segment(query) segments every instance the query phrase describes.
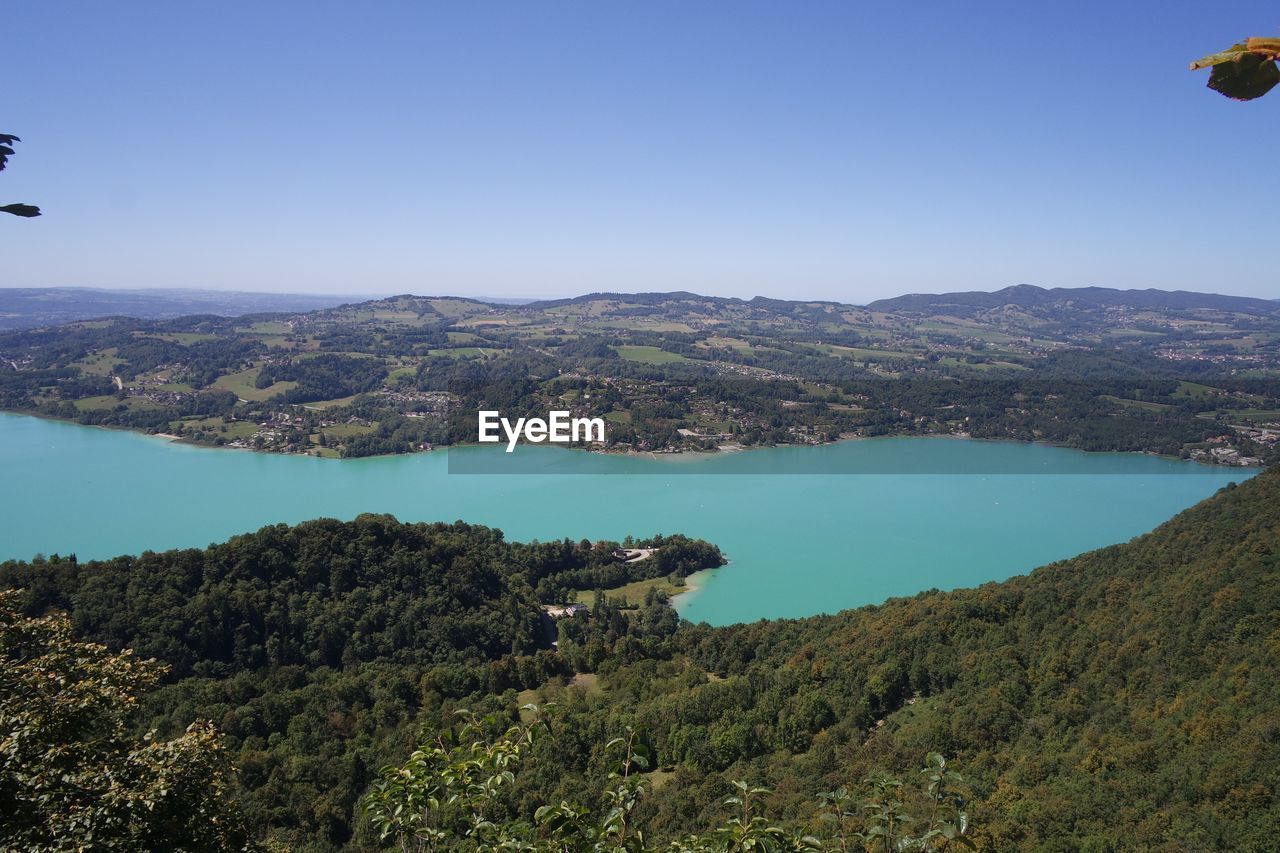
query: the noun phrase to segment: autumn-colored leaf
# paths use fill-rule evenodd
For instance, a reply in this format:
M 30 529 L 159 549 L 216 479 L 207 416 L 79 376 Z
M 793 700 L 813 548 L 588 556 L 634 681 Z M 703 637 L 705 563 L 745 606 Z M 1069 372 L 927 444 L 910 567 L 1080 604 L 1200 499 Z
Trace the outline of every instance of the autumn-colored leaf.
M 1280 39 L 1270 38 L 1249 38 L 1221 52 L 1204 57 L 1191 63 L 1191 70 L 1212 68 L 1207 86 L 1227 97 L 1238 100 L 1252 100 L 1266 94 L 1280 82 L 1280 69 L 1276 61 L 1280 56 Z

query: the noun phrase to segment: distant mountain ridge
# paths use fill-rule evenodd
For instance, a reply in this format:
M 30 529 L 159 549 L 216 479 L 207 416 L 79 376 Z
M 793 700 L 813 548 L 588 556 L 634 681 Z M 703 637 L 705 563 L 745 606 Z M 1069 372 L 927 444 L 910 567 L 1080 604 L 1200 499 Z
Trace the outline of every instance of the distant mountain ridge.
M 705 295 L 689 291 L 661 291 L 628 293 L 604 291 L 557 299 L 528 301 L 521 306 L 537 310 L 583 304 L 598 301 L 618 301 L 636 305 L 656 305 L 681 302 L 780 309 L 789 306 L 818 306 L 859 307 L 886 313 L 940 313 L 968 315 L 1009 305 L 1021 307 L 1076 307 L 1080 308 L 1121 307 L 1156 310 L 1209 309 L 1256 315 L 1273 315 L 1280 313 L 1279 300 L 1179 290 L 1167 291 L 1153 288 L 1126 290 L 1102 287 L 1046 288 L 1028 284 L 1018 284 L 994 291 L 947 292 L 936 294 L 909 294 L 877 300 L 864 305 L 821 299 L 783 299 L 761 296 L 748 298 Z
M 935 294 L 911 294 L 874 301 L 865 306 L 871 310 L 889 313 L 927 313 L 971 316 L 980 312 L 1010 305 L 1026 308 L 1047 307 L 1124 307 L 1158 310 L 1208 309 L 1267 316 L 1280 313 L 1276 300 L 1185 291 L 1165 291 L 1156 289 L 1126 290 L 1098 287 L 1070 288 L 1044 288 L 1027 284 L 1019 284 L 992 292 L 972 291 Z
M 522 307 L 543 309 L 588 303 L 595 301 L 619 301 L 641 305 L 655 305 L 673 302 L 690 301 L 720 305 L 729 305 L 763 307 L 793 306 L 800 305 L 843 306 L 847 304 L 830 300 L 810 299 L 787 300 L 761 296 L 748 298 L 704 295 L 688 291 L 657 291 L 633 293 L 611 292 L 594 292 L 574 297 L 550 300 L 540 300 L 524 303 Z
M 633 306 L 662 307 L 670 313 L 685 302 L 704 311 L 725 308 L 789 312 L 858 308 L 890 314 L 972 317 L 1008 306 L 1025 309 L 1089 311 L 1111 307 L 1164 311 L 1215 310 L 1257 316 L 1280 317 L 1280 300 L 1183 291 L 1125 290 L 1098 287 L 1047 288 L 1021 283 L 995 291 L 971 291 L 934 294 L 909 294 L 873 301 L 864 306 L 824 299 L 783 299 L 761 296 L 746 298 L 704 295 L 688 291 L 623 293 L 619 292 L 594 292 L 566 298 L 534 300 L 506 298 L 406 294 L 390 296 L 295 294 L 182 289 L 0 288 L 0 330 L 13 330 L 110 317 L 132 317 L 140 319 L 166 319 L 205 314 L 224 316 L 276 313 L 304 313 L 354 305 L 374 305 L 408 299 L 419 300 L 446 299 L 486 307 L 502 307 L 538 311 L 599 302 L 618 302 Z
M 159 289 L 113 289 L 70 287 L 49 288 L 0 288 L 0 330 L 31 328 L 115 316 L 143 319 L 167 319 L 202 314 L 223 316 L 283 312 L 293 313 L 317 310 L 365 300 L 363 296 L 265 293 L 169 288 Z

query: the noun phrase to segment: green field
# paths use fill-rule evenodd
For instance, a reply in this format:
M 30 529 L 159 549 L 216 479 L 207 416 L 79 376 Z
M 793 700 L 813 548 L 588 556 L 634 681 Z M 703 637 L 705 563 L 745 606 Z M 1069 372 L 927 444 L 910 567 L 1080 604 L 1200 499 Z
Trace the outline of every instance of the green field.
M 450 343 L 473 343 L 482 341 L 485 339 L 475 333 L 465 332 L 455 332 L 451 331 L 447 333 L 447 337 Z
M 1180 381 L 1177 389 L 1172 396 L 1176 398 L 1197 399 L 1201 399 L 1216 394 L 1223 393 L 1221 389 L 1206 385 L 1189 381 Z
M 744 340 L 735 338 L 716 336 L 712 336 L 696 344 L 700 347 L 705 348 L 729 348 L 744 351 L 749 351 L 753 348 L 750 343 Z
M 1235 410 L 1224 410 L 1225 414 L 1232 418 L 1240 419 L 1258 422 L 1265 422 L 1280 421 L 1280 409 L 1269 410 L 1257 409 L 1237 409 Z
M 486 306 L 459 299 L 441 298 L 435 298 L 428 300 L 431 307 L 442 315 L 449 318 L 454 319 L 485 312 L 489 310 Z
M 830 344 L 814 344 L 813 347 L 827 354 L 842 357 L 863 361 L 871 361 L 917 359 L 922 354 L 897 350 L 887 350 L 852 347 Z
M 1120 328 L 1116 329 L 1110 329 L 1105 332 L 1106 336 L 1112 338 L 1141 338 L 1164 337 L 1163 333 L 1159 332 L 1126 328 Z
M 250 421 L 239 420 L 228 423 L 224 423 L 221 418 L 191 418 L 174 421 L 170 423 L 170 431 L 175 431 L 180 427 L 186 431 L 204 430 L 225 437 L 228 441 L 251 438 L 259 429 L 258 425 Z
M 599 322 L 599 326 L 603 328 L 613 328 L 638 331 L 690 333 L 694 329 L 686 323 L 645 319 L 607 320 Z
M 302 405 L 305 408 L 315 410 L 322 410 L 344 406 L 349 404 L 361 395 L 357 394 L 339 398 L 310 402 Z M 276 383 L 276 385 L 281 385 L 286 383 Z
M 1174 407 L 1170 405 L 1153 402 L 1128 399 L 1110 395 L 1100 395 L 1100 399 L 1105 399 L 1123 406 L 1151 411 L 1163 411 Z
M 324 427 L 320 430 L 330 437 L 345 438 L 367 434 L 375 429 L 376 425 L 367 426 L 360 424 L 339 424 L 331 426 Z
M 950 321 L 932 320 L 913 326 L 913 332 L 926 336 L 930 333 L 975 339 L 988 343 L 1008 343 L 1017 339 L 1015 337 L 997 330 L 959 321 Z M 868 333 L 865 336 L 874 337 L 875 335 Z
M 229 391 L 237 395 L 240 399 L 257 402 L 266 400 L 278 394 L 296 387 L 298 383 L 290 381 L 280 381 L 266 388 L 259 389 L 253 385 L 261 369 L 256 366 L 251 368 L 219 377 L 214 383 L 213 387 Z
M 114 395 L 102 395 L 74 400 L 74 405 L 81 411 L 112 409 L 122 405 L 131 410 L 140 410 L 144 411 L 162 409 L 161 405 L 145 398 L 139 397 L 129 397 L 124 400 L 120 400 Z
M 293 329 L 288 323 L 281 321 L 267 321 L 254 323 L 248 327 L 248 331 L 254 334 L 265 335 L 287 335 L 292 333 Z
M 604 590 L 604 594 L 611 600 L 623 599 L 628 607 L 637 607 L 643 604 L 646 595 L 650 589 L 656 589 L 672 597 L 688 590 L 684 584 L 675 585 L 671 583 L 664 577 L 638 581 L 611 589 Z M 577 600 L 590 607 L 595 604 L 595 590 L 580 590 L 577 594 Z
M 80 369 L 86 374 L 102 376 L 110 375 L 117 358 L 117 350 L 114 346 L 88 355 L 78 361 L 72 362 L 71 365 Z
M 671 353 L 654 346 L 628 345 L 614 347 L 621 359 L 650 364 L 663 364 L 692 361 L 692 360 L 675 353 Z
M 81 411 L 88 411 L 96 409 L 110 409 L 115 407 L 120 401 L 113 395 L 101 395 L 74 400 L 74 405 Z
M 998 361 L 971 363 L 963 359 L 951 356 L 947 356 L 939 359 L 940 364 L 953 367 L 966 368 L 979 371 L 1004 370 L 1025 371 L 1031 369 L 1023 365 L 1010 362 Z
M 218 335 L 195 333 L 157 333 L 146 336 L 178 343 L 185 345 L 202 342 L 214 341 L 219 339 Z

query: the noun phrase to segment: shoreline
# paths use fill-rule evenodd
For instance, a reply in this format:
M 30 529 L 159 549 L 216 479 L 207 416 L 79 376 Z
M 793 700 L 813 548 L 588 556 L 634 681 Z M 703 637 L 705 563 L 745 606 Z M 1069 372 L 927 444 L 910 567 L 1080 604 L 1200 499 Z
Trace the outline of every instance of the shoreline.
M 712 572 L 718 571 L 731 565 L 732 561 L 728 560 L 722 565 L 714 568 L 702 569 L 692 573 L 684 578 L 685 590 L 670 598 L 667 604 L 679 613 L 681 606 L 692 600 L 705 586 Z
M 693 463 L 698 461 L 763 450 L 793 448 L 813 448 L 837 445 L 842 443 L 904 438 L 950 440 L 1054 447 L 1090 455 L 1101 454 L 1133 454 L 1175 461 L 1188 462 L 1207 468 L 1236 468 L 1261 471 L 1266 469 L 1266 465 L 1226 465 L 1146 450 L 1088 450 L 1053 441 L 977 437 L 944 433 L 902 433 L 876 436 L 846 435 L 833 441 L 764 445 L 735 445 L 730 449 L 712 451 L 686 450 L 665 452 L 628 450 L 621 452 L 585 447 L 568 446 L 558 449 L 621 458 L 646 457 L 663 464 Z M 387 453 L 361 457 L 326 456 L 315 453 L 289 453 L 246 447 L 221 446 L 193 441 L 186 437 L 163 432 L 150 432 L 134 427 L 105 424 L 85 424 L 76 420 L 35 412 L 0 409 L 0 414 L 29 417 L 76 426 L 131 433 L 196 448 L 239 451 L 289 457 L 301 457 L 330 461 L 348 461 L 421 455 L 447 451 L 453 448 L 481 448 L 481 443 L 472 442 L 435 446 L 429 451 L 412 451 L 404 453 Z
M 681 620 L 700 621 L 705 607 L 708 618 L 720 607 L 718 602 L 722 598 L 728 600 L 736 597 L 736 591 L 745 583 L 750 586 L 751 582 L 738 572 L 747 570 L 746 561 L 751 562 L 753 567 L 760 564 L 761 556 L 751 547 L 752 538 L 745 533 L 736 532 L 742 524 L 727 515 L 719 533 L 714 525 L 707 529 L 689 530 L 690 534 L 715 543 L 726 550 L 725 557 L 732 557 L 725 565 L 734 567 L 734 573 L 717 582 L 711 573 L 725 566 L 693 572 L 683 579 L 683 588 L 670 590 L 669 602 Z M 488 506 L 483 496 L 489 489 L 487 484 L 449 484 L 443 477 L 433 481 L 441 483 L 439 504 L 446 508 L 442 511 L 421 512 L 417 510 L 408 510 L 396 505 L 373 508 L 358 500 L 346 502 L 351 505 L 338 510 L 322 508 L 315 511 L 299 512 L 296 522 L 321 517 L 351 518 L 363 511 L 371 510 L 391 513 L 406 520 L 416 519 L 437 520 L 459 517 L 505 530 L 512 529 L 513 520 L 494 517 L 481 517 L 458 508 L 452 493 L 456 486 L 461 492 L 461 500 L 465 502 L 472 499 L 478 501 L 477 506 Z M 127 445 L 103 445 L 101 441 L 110 441 L 103 434 L 97 433 L 101 440 L 93 440 L 93 434 L 64 432 L 61 438 L 56 430 L 51 434 L 46 433 L 37 419 L 22 423 L 15 414 L 7 422 L 14 447 L 21 448 L 31 436 L 31 446 L 54 447 L 49 452 L 63 457 L 67 450 L 82 447 L 88 452 L 96 454 L 109 454 L 118 449 L 123 455 L 147 453 L 147 448 L 134 439 L 130 441 L 134 449 L 130 450 Z M 607 536 L 614 539 L 625 533 L 636 533 L 638 524 L 646 529 L 638 532 L 647 533 L 655 529 L 670 529 L 670 524 L 656 524 L 624 508 L 616 508 L 601 514 L 608 529 L 593 525 L 585 527 L 580 531 L 566 531 L 564 535 Z M 384 463 L 369 467 L 383 469 L 373 472 L 383 484 L 408 484 L 405 494 L 411 494 L 414 490 L 412 484 L 420 466 L 407 461 L 402 463 Z M 97 556 L 102 560 L 123 553 L 137 553 L 146 548 L 151 548 L 163 550 L 175 547 L 193 547 L 181 542 L 169 544 L 159 544 L 153 541 L 153 533 L 139 533 L 139 544 L 127 542 L 118 547 L 107 548 Z M 687 505 L 689 512 L 674 516 L 676 526 L 683 530 L 688 530 L 687 519 L 697 519 L 701 527 L 704 521 L 700 515 L 700 506 L 711 507 L 710 503 L 700 504 L 701 496 L 696 496 L 692 499 L 681 500 L 682 505 Z M 249 528 L 259 528 L 267 524 L 281 521 L 277 510 L 272 509 L 270 513 L 251 519 L 251 523 L 240 524 L 219 534 L 219 537 L 237 535 Z M 651 495 L 653 500 L 663 503 L 675 498 L 678 484 L 670 483 L 673 493 L 667 493 L 663 484 L 645 483 L 642 490 L 645 495 Z M 1193 475 L 1197 470 L 1215 479 L 1220 477 L 1236 479 L 1251 476 L 1253 471 L 1233 472 L 1222 466 L 1223 470 L 1215 472 L 1207 467 L 1182 469 Z M 14 558 L 28 558 L 39 550 L 57 550 L 43 538 L 30 537 L 33 545 L 20 551 L 29 553 L 15 553 Z M 279 469 L 286 484 L 292 482 L 291 466 L 287 464 L 264 465 L 268 460 L 261 459 L 264 469 L 269 468 L 271 474 Z M 539 529 L 526 529 L 521 534 L 511 533 L 513 541 L 526 541 L 543 531 Z M 782 477 L 791 483 L 786 487 L 803 493 L 808 491 L 808 484 L 799 483 L 794 477 Z M 302 466 L 309 471 L 298 470 L 300 475 L 319 476 L 323 474 L 322 466 Z M 217 461 L 215 457 L 206 457 L 202 464 L 198 459 L 191 463 L 199 466 L 193 470 L 198 471 Z M 939 446 L 939 452 L 963 455 L 966 447 L 952 445 L 952 451 Z M 521 489 L 530 489 L 537 494 L 543 485 L 536 483 L 519 484 Z M 345 470 L 363 479 L 361 472 L 369 470 L 360 466 L 349 467 Z M 842 494 L 843 487 L 837 483 L 822 488 L 835 490 L 832 495 Z M 1042 559 L 1035 562 L 1028 561 L 1017 568 L 1024 569 L 1047 561 Z M 251 471 L 259 467 L 257 463 L 242 464 L 245 470 Z M 758 533 L 767 540 L 771 538 L 769 531 L 761 529 Z M 739 490 L 730 484 L 726 494 L 736 494 Z M 159 466 L 147 463 L 146 468 L 164 468 L 163 459 Z M 432 468 L 435 475 L 444 473 L 436 464 Z M 624 482 L 622 492 L 630 491 L 630 482 Z M 574 491 L 581 491 L 570 484 L 561 488 Z M 734 536 L 748 536 L 742 541 L 730 538 L 730 533 Z M 202 543 L 209 540 L 207 536 L 202 535 L 196 541 Z M 339 476 L 338 468 L 327 468 L 335 476 Z M 841 607 L 859 607 L 863 604 L 842 604 Z M 21 498 L 14 496 L 15 506 L 21 506 Z M 1151 524 L 1152 528 L 1167 519 L 1162 518 Z M 1064 552 L 1064 556 L 1074 556 L 1076 551 Z M 550 535 L 560 535 L 562 531 L 556 529 Z M 542 519 L 538 526 L 552 523 Z M 727 484 L 714 484 L 717 490 Z M 573 457 L 562 457 L 567 463 Z M 235 460 L 224 457 L 228 464 Z M 1004 489 L 993 487 L 994 493 Z M 297 523 L 292 519 L 286 519 L 287 523 Z M 86 553 L 94 551 L 86 545 Z M 670 481 L 670 477 L 660 477 L 665 481 Z M 330 482 L 327 478 L 315 482 Z M 648 503 L 638 505 L 633 509 L 638 509 Z M 518 523 L 525 524 L 522 515 Z M 686 523 L 679 523 L 680 518 L 686 519 Z M 561 521 L 552 519 L 557 526 Z M 39 441 L 47 436 L 49 441 Z M 142 454 L 140 460 L 149 458 Z M 840 535 L 833 531 L 832 537 Z M 180 451 L 187 457 L 191 454 Z M 15 518 L 23 517 L 20 512 Z M 474 490 L 476 494 L 467 497 Z M 866 603 L 874 603 L 871 598 Z M 790 455 L 799 455 L 799 451 Z

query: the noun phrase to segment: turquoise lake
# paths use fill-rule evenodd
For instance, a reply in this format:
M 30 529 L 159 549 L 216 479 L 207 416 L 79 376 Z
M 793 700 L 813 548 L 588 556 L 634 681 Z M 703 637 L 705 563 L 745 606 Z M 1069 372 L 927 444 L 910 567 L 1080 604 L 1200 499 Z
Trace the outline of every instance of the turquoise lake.
M 1091 454 L 1040 445 L 919 438 L 887 438 L 802 448 L 761 449 L 709 457 L 653 458 L 608 456 L 541 447 L 522 447 L 509 457 L 494 447 L 445 452 L 355 460 L 333 460 L 199 448 L 142 435 L 0 413 L 0 560 L 55 553 L 91 558 L 207 544 L 272 523 L 327 517 L 349 519 L 363 512 L 390 513 L 405 521 L 462 520 L 501 527 L 510 539 L 611 538 L 679 532 L 713 541 L 722 548 L 731 565 L 698 578 L 701 588 L 677 601 L 683 617 L 715 624 L 832 612 L 933 588 L 948 589 L 1008 578 L 1039 565 L 1142 534 L 1225 485 L 1256 473 L 1134 454 Z M 516 455 L 531 473 L 463 474 L 468 465 L 502 472 Z

